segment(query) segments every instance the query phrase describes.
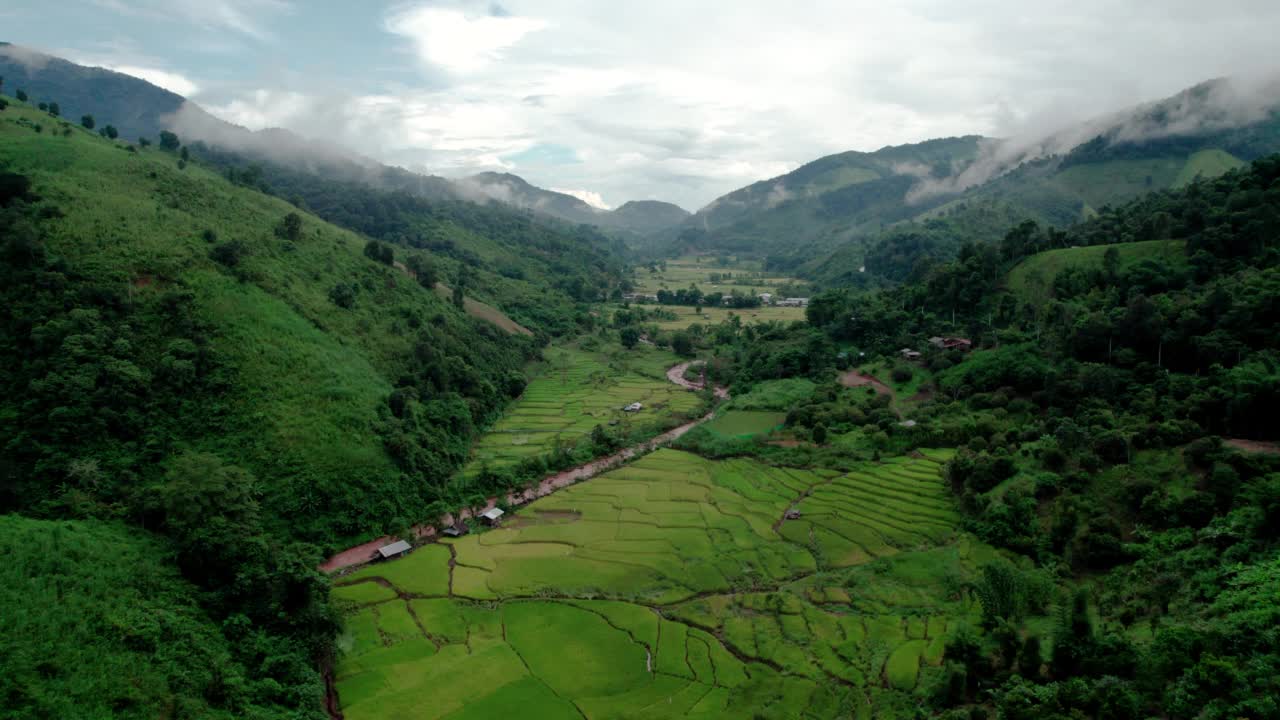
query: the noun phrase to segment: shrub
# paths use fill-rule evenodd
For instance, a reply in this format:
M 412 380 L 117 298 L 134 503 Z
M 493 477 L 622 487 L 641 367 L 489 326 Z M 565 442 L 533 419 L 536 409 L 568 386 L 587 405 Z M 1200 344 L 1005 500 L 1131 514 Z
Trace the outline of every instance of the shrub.
M 896 383 L 908 383 L 913 377 L 913 373 L 910 368 L 903 366 L 897 366 L 892 370 L 891 375 L 892 380 Z
M 352 308 L 355 304 L 357 292 L 357 288 L 354 284 L 344 283 L 336 285 L 330 290 L 329 294 L 330 300 L 340 307 L 347 309 Z
M 247 249 L 244 244 L 237 240 L 233 240 L 215 246 L 210 252 L 210 258 L 216 262 L 226 267 L 231 268 L 237 267 L 243 258 L 247 253 Z

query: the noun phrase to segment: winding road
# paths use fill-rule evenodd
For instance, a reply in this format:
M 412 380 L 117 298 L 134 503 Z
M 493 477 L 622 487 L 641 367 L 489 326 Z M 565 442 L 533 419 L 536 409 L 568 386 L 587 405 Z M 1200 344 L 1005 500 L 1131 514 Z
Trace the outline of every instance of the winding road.
M 617 467 L 638 456 L 646 454 L 677 439 L 698 425 L 712 418 L 714 413 L 709 414 L 671 429 L 647 441 L 576 467 L 553 474 L 543 479 L 534 487 L 518 492 L 508 493 L 505 499 L 508 505 L 522 505 Z M 330 573 L 370 562 L 379 548 L 396 540 L 390 536 L 384 536 L 336 553 L 320 566 L 321 571 Z M 464 520 L 495 506 L 500 498 L 496 496 L 488 499 L 486 505 L 478 510 L 467 508 L 441 516 L 435 525 L 417 525 L 412 529 L 416 539 L 435 537 L 439 528 L 451 527 L 457 520 Z M 692 391 L 702 390 L 706 383 L 689 381 L 683 376 L 694 361 L 688 361 L 669 368 L 666 373 L 668 381 Z M 728 389 L 716 386 L 714 394 L 724 400 L 729 397 Z

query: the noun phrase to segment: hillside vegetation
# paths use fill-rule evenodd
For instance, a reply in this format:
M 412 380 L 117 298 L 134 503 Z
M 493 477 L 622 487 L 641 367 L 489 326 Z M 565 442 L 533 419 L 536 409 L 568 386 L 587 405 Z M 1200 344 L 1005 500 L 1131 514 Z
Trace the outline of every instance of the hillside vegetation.
M 457 475 L 475 438 L 525 386 L 524 368 L 549 333 L 577 327 L 574 302 L 542 282 L 556 262 L 574 263 L 586 256 L 578 240 L 545 228 L 487 239 L 483 214 L 471 230 L 458 223 L 435 226 L 454 254 L 370 240 L 188 159 L 186 147 L 130 146 L 5 97 L 0 112 L 0 229 L 5 317 L 1 325 L 0 510 L 58 522 L 13 521 L 14 571 L 31 575 L 6 584 L 5 635 L 12 639 L 38 627 L 45 644 L 4 655 L 5 708 L 20 717 L 317 717 L 323 715 L 321 669 L 331 655 L 337 620 L 328 605 L 328 581 L 317 570 L 323 549 L 391 530 L 476 498 L 477 487 Z M 499 241 L 514 249 L 527 237 L 529 269 L 547 268 L 525 280 L 506 279 L 455 257 Z M 493 305 L 466 303 L 479 288 L 509 289 L 553 300 L 531 318 L 542 339 L 531 337 Z M 54 607 L 86 631 L 57 632 Z M 452 281 L 447 298 L 437 293 L 437 277 Z M 608 284 L 583 269 L 583 282 Z

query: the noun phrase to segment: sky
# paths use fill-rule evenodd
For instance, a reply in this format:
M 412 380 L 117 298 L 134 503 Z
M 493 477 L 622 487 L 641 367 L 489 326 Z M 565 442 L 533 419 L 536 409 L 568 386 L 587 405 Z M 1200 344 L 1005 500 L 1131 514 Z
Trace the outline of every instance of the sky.
M 411 170 L 454 177 L 490 170 L 515 173 L 540 186 L 572 193 L 599 207 L 615 207 L 628 200 L 663 199 L 693 211 L 734 188 L 779 175 L 826 154 L 967 134 L 1007 137 L 1056 127 L 1168 95 L 1208 78 L 1277 70 L 1274 36 L 1280 25 L 1280 3 L 1273 0 L 876 0 L 706 1 L 692 0 L 440 0 L 409 2 L 310 0 L 6 0 L 0 11 L 0 38 L 82 63 L 117 69 L 184 95 L 225 120 L 253 129 L 284 127 Z

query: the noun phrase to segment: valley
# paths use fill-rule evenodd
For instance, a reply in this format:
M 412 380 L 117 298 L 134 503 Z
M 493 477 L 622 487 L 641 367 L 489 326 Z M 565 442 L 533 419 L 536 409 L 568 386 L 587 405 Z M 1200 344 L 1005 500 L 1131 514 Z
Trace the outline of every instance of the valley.
M 430 90 L 399 84 L 419 72 L 396 45 L 397 80 L 370 69 L 367 94 L 308 106 L 303 93 L 253 96 L 288 118 L 303 107 L 313 136 L 250 122 L 219 81 L 188 88 L 209 109 L 139 78 L 0 42 L 0 552 L 0 718 L 259 720 L 750 718 L 754 720 L 1232 720 L 1280 716 L 1280 458 L 1274 414 L 1280 383 L 1280 86 L 1213 79 L 1107 113 L 1014 137 L 916 137 L 890 145 L 844 144 L 893 123 L 845 120 L 813 136 L 808 162 L 720 108 L 686 127 L 650 121 L 629 105 L 649 90 L 606 73 L 495 83 L 513 104 L 472 114 L 488 83 L 449 87 L 458 77 L 527 60 L 515 46 L 565 29 L 493 3 L 484 14 L 404 3 L 377 33 L 489 28 L 417 48 Z M 568 91 L 582 83 L 645 127 L 577 121 L 597 110 Z M 569 117 L 582 138 L 610 138 L 610 145 L 573 147 L 541 137 Z M 901 127 L 983 127 L 934 109 Z M 503 41 L 440 64 L 483 33 Z M 659 196 L 704 199 L 720 194 L 693 214 Z M 685 104 L 690 84 L 656 75 Z M 481 132 L 482 154 L 451 133 Z M 778 125 L 802 118 L 761 105 Z

